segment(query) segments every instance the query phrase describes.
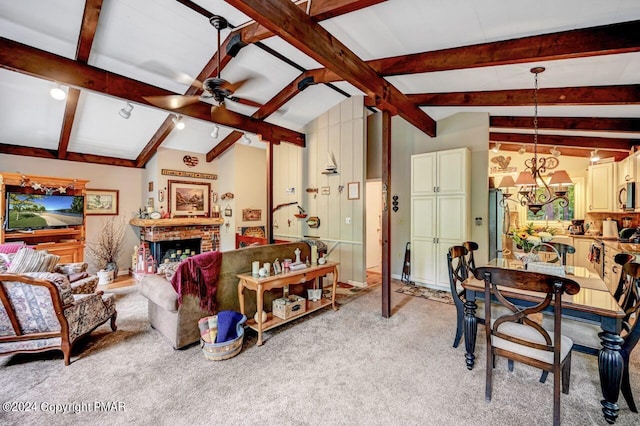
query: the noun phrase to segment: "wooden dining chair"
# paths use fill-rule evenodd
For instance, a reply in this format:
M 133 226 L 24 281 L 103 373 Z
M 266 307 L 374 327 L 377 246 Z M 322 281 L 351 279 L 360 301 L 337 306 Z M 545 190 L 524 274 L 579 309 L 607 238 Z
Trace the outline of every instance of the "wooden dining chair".
M 561 334 L 561 326 L 562 294 L 575 295 L 581 290 L 579 284 L 568 278 L 519 270 L 508 270 L 495 267 L 478 267 L 475 273 L 476 279 L 483 279 L 485 283 L 485 302 L 492 297 L 509 309 L 510 313 L 492 319 L 491 303 L 485 303 L 485 322 L 487 355 L 486 360 L 486 380 L 485 397 L 487 401 L 491 401 L 493 371 L 496 356 L 501 356 L 516 362 L 521 362 L 554 374 L 554 390 L 553 417 L 554 425 L 560 425 L 560 393 L 562 381 L 562 392 L 568 395 L 570 382 L 571 350 L 573 343 L 571 339 Z M 506 293 L 515 290 L 524 290 L 538 293 L 543 300 L 533 306 L 524 308 L 515 305 L 508 300 Z M 549 307 L 553 303 L 555 329 L 552 335 L 529 317 Z
M 466 301 L 466 290 L 461 286 L 462 282 L 468 278 L 468 267 L 466 257 L 469 251 L 463 246 L 451 246 L 447 254 L 447 260 L 451 294 L 456 307 L 457 321 L 453 347 L 457 348 L 460 342 L 463 332 L 464 310 L 464 304 Z
M 561 260 L 562 265 L 566 266 L 567 262 L 567 254 L 574 254 L 576 251 L 575 247 L 568 244 L 561 243 L 555 242 L 547 242 L 548 246 L 542 245 L 537 247 L 538 252 L 555 252 L 550 246 L 552 246 L 560 255 L 560 260 L 556 257 L 548 261 L 551 263 L 555 263 Z
M 627 288 L 621 299 L 622 304 L 627 306 L 623 320 L 623 332 L 621 336 L 625 342 L 621 346 L 621 354 L 623 358 L 624 365 L 621 389 L 623 396 L 631 412 L 638 413 L 631 389 L 629 371 L 629 361 L 631 353 L 640 339 L 640 300 L 639 296 L 640 288 L 640 263 L 629 262 L 623 266 L 623 274 L 630 278 L 630 284 Z M 630 301 L 634 301 L 632 305 Z
M 626 303 L 631 304 L 625 307 L 620 303 L 623 295 L 625 295 L 629 287 L 629 286 L 633 284 L 633 277 L 626 273 L 622 273 L 618 282 L 615 293 L 614 292 L 614 297 L 618 303 L 624 310 L 629 307 L 633 306 L 633 301 L 631 298 L 627 298 Z M 635 255 L 624 253 L 620 253 L 614 256 L 614 261 L 616 264 L 613 268 L 623 268 L 626 264 L 635 261 Z
M 471 241 L 465 241 L 462 245 L 469 251 L 466 257 L 467 267 L 469 274 L 467 275 L 472 276 L 476 268 L 474 253 L 476 251 L 479 249 L 479 245 L 475 242 Z

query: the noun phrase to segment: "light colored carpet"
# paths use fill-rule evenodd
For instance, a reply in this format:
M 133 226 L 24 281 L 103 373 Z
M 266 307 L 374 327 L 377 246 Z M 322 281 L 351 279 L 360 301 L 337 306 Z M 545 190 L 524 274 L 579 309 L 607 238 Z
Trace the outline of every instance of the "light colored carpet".
M 469 372 L 464 365 L 464 347 L 451 348 L 455 321 L 455 308 L 451 305 L 392 292 L 393 316 L 387 320 L 380 316 L 381 288 L 377 286 L 341 300 L 339 311 L 324 310 L 266 333 L 265 345 L 257 348 L 255 334 L 249 332 L 242 351 L 237 357 L 219 362 L 206 360 L 197 345 L 177 352 L 147 323 L 146 299 L 136 293 L 117 295 L 119 331 L 112 333 L 106 325 L 93 332 L 81 351 L 76 351 L 70 366 L 64 367 L 61 354 L 19 355 L 0 358 L 0 385 L 2 401 L 36 402 L 37 412 L 0 412 L 0 424 L 31 425 L 99 424 L 110 425 L 132 424 L 355 425 L 412 424 L 419 425 L 551 425 L 553 376 L 541 385 L 538 370 L 517 364 L 514 373 L 508 373 L 506 360 L 500 359 L 495 370 L 493 402 L 484 400 L 484 346 L 481 327 L 479 333 L 476 368 Z M 562 420 L 565 425 L 603 425 L 596 357 L 576 353 L 573 357 L 571 393 L 562 397 Z M 124 403 L 124 411 L 65 413 L 41 412 L 42 404 L 91 404 L 95 401 Z M 640 397 L 640 360 L 637 351 L 632 360 L 632 382 L 637 402 Z M 619 425 L 638 425 L 640 416 L 630 412 L 622 399 Z

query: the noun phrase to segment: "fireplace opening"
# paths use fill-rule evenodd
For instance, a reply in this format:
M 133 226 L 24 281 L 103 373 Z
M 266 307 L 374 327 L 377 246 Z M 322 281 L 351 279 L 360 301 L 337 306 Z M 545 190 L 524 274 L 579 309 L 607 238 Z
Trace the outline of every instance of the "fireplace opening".
M 170 262 L 177 262 L 183 259 L 200 253 L 201 249 L 201 238 L 192 238 L 194 239 L 172 240 L 150 242 L 150 251 L 157 265 Z

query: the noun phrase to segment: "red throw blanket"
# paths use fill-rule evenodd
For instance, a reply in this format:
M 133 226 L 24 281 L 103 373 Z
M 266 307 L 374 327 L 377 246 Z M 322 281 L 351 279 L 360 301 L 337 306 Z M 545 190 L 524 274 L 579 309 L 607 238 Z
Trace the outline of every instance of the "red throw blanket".
M 178 301 L 181 306 L 183 295 L 192 295 L 200 298 L 200 308 L 213 314 L 216 313 L 216 300 L 217 282 L 222 260 L 222 252 L 214 251 L 216 252 L 206 252 L 186 259 L 181 262 L 171 280 L 171 284 L 178 294 Z

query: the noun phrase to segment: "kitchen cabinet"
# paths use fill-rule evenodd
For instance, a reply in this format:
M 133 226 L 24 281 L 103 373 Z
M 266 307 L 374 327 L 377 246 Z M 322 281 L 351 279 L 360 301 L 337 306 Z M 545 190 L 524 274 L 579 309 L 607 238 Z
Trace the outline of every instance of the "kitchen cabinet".
M 589 238 L 574 238 L 574 246 L 576 250 L 573 261 L 575 266 L 579 266 L 587 268 L 590 272 L 595 272 L 594 266 L 590 261 L 589 263 L 588 257 L 591 246 L 596 240 Z
M 604 272 L 603 279 L 609 290 L 613 294 L 615 293 L 618 283 L 622 273 L 622 269 L 621 265 L 616 264 L 614 260 L 615 256 L 622 252 L 606 244 L 605 243 L 604 250 Z
M 587 197 L 587 212 L 614 212 L 614 199 L 617 192 L 614 179 L 615 175 L 615 163 L 611 162 L 610 163 L 596 164 L 589 167 L 588 174 Z
M 636 162 L 637 160 L 636 155 L 631 155 L 616 164 L 616 184 L 614 196 L 614 203 L 615 211 L 620 212 L 627 212 L 622 207 L 626 202 L 626 193 L 622 201 L 620 198 L 620 188 L 626 187 L 626 184 L 630 182 L 635 182 L 637 167 Z
M 419 285 L 427 285 L 449 290 L 449 284 L 446 254 L 451 246 L 460 244 L 469 238 L 470 227 L 469 220 L 470 214 L 469 197 L 470 177 L 470 151 L 464 148 L 416 155 L 412 156 L 411 241 L 411 279 Z

